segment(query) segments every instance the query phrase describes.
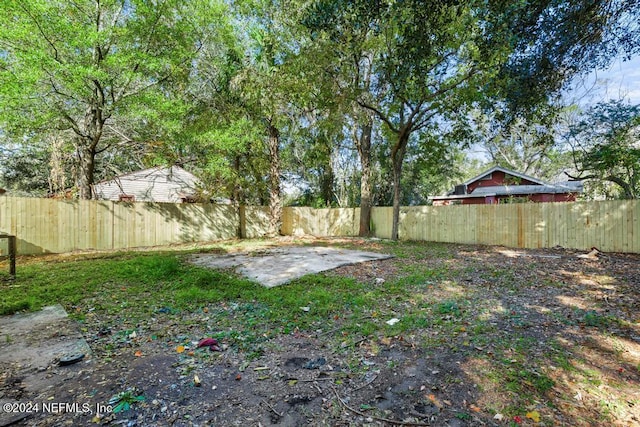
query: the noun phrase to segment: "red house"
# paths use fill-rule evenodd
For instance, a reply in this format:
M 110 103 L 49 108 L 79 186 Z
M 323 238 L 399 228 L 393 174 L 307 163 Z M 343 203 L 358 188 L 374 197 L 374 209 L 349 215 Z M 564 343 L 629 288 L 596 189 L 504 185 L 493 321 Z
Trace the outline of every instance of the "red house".
M 453 191 L 444 196 L 430 197 L 434 206 L 439 206 L 459 204 L 487 204 L 533 202 L 560 202 L 575 201 L 576 195 L 582 192 L 582 181 L 569 181 L 553 184 L 545 182 L 533 177 L 501 167 L 496 166 L 455 187 Z

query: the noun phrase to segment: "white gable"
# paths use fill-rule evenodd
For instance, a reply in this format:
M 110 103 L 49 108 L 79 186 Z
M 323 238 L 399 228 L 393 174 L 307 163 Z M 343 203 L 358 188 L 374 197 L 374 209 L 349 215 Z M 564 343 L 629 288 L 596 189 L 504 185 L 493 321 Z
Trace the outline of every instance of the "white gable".
M 154 168 L 133 172 L 116 178 L 110 181 L 105 181 L 94 185 L 94 192 L 97 199 L 118 201 L 123 196 L 133 196 L 135 201 L 180 203 L 184 197 L 193 195 L 199 182 L 194 175 L 179 167 L 173 166 L 162 168 Z

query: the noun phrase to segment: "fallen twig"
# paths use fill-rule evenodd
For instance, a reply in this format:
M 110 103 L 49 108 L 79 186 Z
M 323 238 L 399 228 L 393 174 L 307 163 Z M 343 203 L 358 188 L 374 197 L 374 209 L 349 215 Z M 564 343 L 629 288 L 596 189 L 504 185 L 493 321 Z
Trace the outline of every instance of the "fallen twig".
M 285 415 L 276 411 L 274 407 L 269 404 L 266 400 L 262 399 L 262 402 L 266 405 L 267 405 L 270 410 L 279 417 L 281 418 Z
M 366 418 L 370 418 L 379 421 L 395 425 L 410 426 L 431 426 L 431 424 L 418 422 L 408 422 L 393 420 L 381 417 L 366 414 L 351 407 L 340 397 L 336 389 L 332 387 L 333 391 L 341 405 L 350 411 L 356 414 Z
M 358 391 L 366 387 L 372 383 L 377 379 L 377 375 L 376 374 L 373 378 L 362 385 L 352 390 L 355 391 L 353 392 Z
M 330 377 L 322 377 L 322 378 L 304 379 L 299 379 L 296 381 L 303 382 L 312 382 L 328 380 L 332 380 L 334 378 Z
M 369 337 L 364 337 L 360 339 L 355 341 L 353 341 L 355 342 L 351 345 L 356 346 L 361 343 L 367 340 L 368 338 Z
M 336 332 L 342 328 L 342 326 L 338 326 L 326 331 L 316 334 L 316 338 L 319 338 L 325 335 L 328 335 L 334 332 Z

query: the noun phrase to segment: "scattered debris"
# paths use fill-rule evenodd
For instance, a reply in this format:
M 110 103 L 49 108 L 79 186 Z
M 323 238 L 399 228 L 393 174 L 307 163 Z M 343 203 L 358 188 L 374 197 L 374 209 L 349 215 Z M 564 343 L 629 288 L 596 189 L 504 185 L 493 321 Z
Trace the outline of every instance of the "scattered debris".
M 602 252 L 597 249 L 596 247 L 592 247 L 591 251 L 589 252 L 590 253 L 577 255 L 577 258 L 593 260 L 598 260 L 601 255 L 602 257 Z
M 400 319 L 396 318 L 393 318 L 385 322 L 387 324 L 391 326 L 392 326 L 400 322 Z
M 323 319 L 315 319 L 318 303 L 310 297 L 290 306 L 291 320 L 280 329 L 261 330 L 258 303 L 233 298 L 220 304 L 181 310 L 180 317 L 156 314 L 138 318 L 130 308 L 118 313 L 106 312 L 95 299 L 76 312 L 86 317 L 79 325 L 97 356 L 67 368 L 59 368 L 57 356 L 87 351 L 83 348 L 66 350 L 48 358 L 46 367 L 20 361 L 0 364 L 0 394 L 14 402 L 44 399 L 53 402 L 86 402 L 107 406 L 113 394 L 137 386 L 131 394 L 114 403 L 119 413 L 31 415 L 30 425 L 83 425 L 92 422 L 103 425 L 217 425 L 221 423 L 260 425 L 517 425 L 551 424 L 598 413 L 598 402 L 570 378 L 568 399 L 556 399 L 553 393 L 565 371 L 538 351 L 564 354 L 577 349 L 595 368 L 613 398 L 606 402 L 626 402 L 608 421 L 622 425 L 635 425 L 633 401 L 628 398 L 638 377 L 636 369 L 616 355 L 606 354 L 584 337 L 609 333 L 620 342 L 602 340 L 609 347 L 632 348 L 640 342 L 635 326 L 639 322 L 634 284 L 638 282 L 638 255 L 605 255 L 607 263 L 577 261 L 577 251 L 563 251 L 558 259 L 552 251 L 522 251 L 526 256 L 507 257 L 490 247 L 437 245 L 438 252 L 416 245 L 427 256 L 348 266 L 326 275 L 349 276 L 370 289 L 381 279 L 388 283 L 403 280 L 403 265 L 423 269 L 425 280 L 408 286 L 406 297 L 391 293 L 360 313 L 350 306 Z M 487 380 L 481 372 L 508 373 L 537 395 L 534 387 L 556 384 L 546 398 L 556 406 L 552 409 L 537 401 L 528 401 L 507 393 L 499 394 L 503 384 Z M 41 396 L 31 392 L 23 373 L 65 381 Z M 494 311 L 480 322 L 479 295 L 500 303 L 504 310 Z M 14 349 L 21 336 L 11 328 L 2 328 L 0 349 Z M 507 336 L 540 340 L 541 345 L 524 346 L 525 352 L 508 345 Z M 65 335 L 52 330 L 37 342 L 50 343 Z M 400 331 L 386 325 L 393 319 L 407 326 Z M 205 349 L 226 348 L 231 350 L 216 355 Z M 150 305 L 150 311 L 158 313 L 164 302 Z M 553 349 L 545 347 L 549 336 L 556 340 Z M 449 280 L 448 270 L 454 270 L 460 280 Z M 491 397 L 498 403 L 488 407 L 485 397 Z M 133 358 L 135 351 L 144 352 L 144 357 Z
M 198 343 L 197 347 L 200 348 L 205 347 L 209 347 L 210 351 L 222 351 L 217 340 L 213 338 L 205 338 Z
M 511 249 L 501 249 L 496 251 L 505 256 L 512 258 L 523 257 L 523 258 L 532 257 L 536 258 L 557 259 L 563 258 L 559 255 L 540 254 L 531 252 L 522 252 Z
M 113 413 L 117 413 L 130 410 L 132 405 L 139 402 L 143 402 L 145 399 L 136 388 L 130 388 L 113 396 L 112 396 L 108 403 L 112 406 Z
M 530 419 L 534 422 L 536 423 L 540 422 L 541 418 L 540 414 L 536 411 L 531 411 L 526 413 L 526 418 Z
M 395 420 L 390 419 L 381 417 L 373 416 L 368 415 L 362 412 L 351 407 L 341 398 L 336 389 L 332 387 L 332 389 L 339 403 L 346 409 L 354 413 L 363 417 L 393 425 L 410 426 L 431 426 L 432 424 L 415 421 L 411 421 L 407 422 Z
M 312 370 L 314 369 L 318 369 L 326 364 L 326 359 L 322 357 L 316 359 L 308 361 L 308 362 L 304 364 L 303 368 L 306 369 Z
M 68 366 L 77 363 L 81 361 L 85 358 L 85 354 L 83 353 L 77 353 L 75 354 L 65 355 L 59 359 L 59 365 L 62 366 Z

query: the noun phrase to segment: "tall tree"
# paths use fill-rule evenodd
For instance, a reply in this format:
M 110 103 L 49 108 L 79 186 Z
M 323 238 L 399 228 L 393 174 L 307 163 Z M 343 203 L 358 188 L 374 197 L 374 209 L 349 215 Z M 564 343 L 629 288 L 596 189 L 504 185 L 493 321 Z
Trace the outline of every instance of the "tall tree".
M 213 1 L 191 3 L 175 0 L 167 0 L 159 3 L 142 0 L 80 0 L 72 2 L 57 0 L 37 0 L 31 1 L 7 0 L 0 3 L 0 102 L 0 119 L 5 129 L 16 133 L 41 132 L 55 129 L 72 131 L 77 166 L 76 183 L 81 198 L 91 198 L 96 156 L 120 142 L 129 143 L 127 124 L 131 122 L 136 126 L 161 122 L 165 116 L 178 111 L 169 94 L 171 87 L 188 74 L 193 56 L 206 40 L 202 19 L 223 19 L 223 7 Z
M 571 75 L 608 62 L 612 58 L 609 47 L 616 47 L 615 51 L 632 52 L 638 50 L 639 32 L 637 21 L 640 5 L 632 0 L 610 2 L 587 0 L 576 1 L 548 0 L 515 3 L 503 0 L 463 2 L 452 0 L 425 2 L 414 0 L 399 2 L 371 2 L 360 0 L 318 1 L 319 30 L 347 28 L 351 25 L 372 29 L 371 38 L 375 54 L 372 84 L 369 91 L 361 91 L 357 98 L 359 104 L 374 113 L 387 127 L 394 137 L 390 152 L 394 189 L 392 238 L 397 239 L 401 189 L 402 168 L 408 144 L 413 133 L 446 120 L 448 114 L 480 100 L 480 96 L 507 99 L 515 112 L 546 102 L 549 94 L 557 92 Z
M 341 28 L 346 22 L 358 21 L 361 27 L 372 29 L 369 34 L 371 73 L 370 83 L 362 86 L 355 98 L 359 105 L 373 114 L 386 125 L 394 139 L 390 149 L 394 194 L 393 201 L 394 215 L 392 238 L 398 239 L 398 222 L 401 197 L 401 177 L 403 163 L 412 134 L 430 126 L 437 120 L 444 120 L 444 116 L 450 109 L 462 106 L 475 87 L 474 82 L 487 68 L 481 67 L 481 53 L 485 56 L 484 61 L 489 62 L 499 51 L 481 51 L 474 40 L 480 31 L 478 20 L 465 5 L 445 1 L 430 3 L 428 9 L 420 2 L 376 3 L 376 7 L 366 8 L 363 3 L 346 1 L 343 5 L 334 8 L 332 18 Z
M 302 22 L 308 30 L 313 41 L 312 47 L 314 60 L 318 67 L 317 78 L 321 85 L 325 100 L 324 105 L 343 116 L 342 125 L 347 128 L 350 139 L 358 154 L 360 165 L 360 207 L 359 236 L 366 236 L 370 235 L 371 209 L 373 201 L 373 147 L 374 113 L 357 102 L 359 93 L 370 92 L 374 67 L 374 61 L 377 57 L 377 42 L 374 36 L 375 29 L 362 20 L 360 5 L 355 2 L 319 2 L 311 3 Z M 342 15 L 338 17 L 338 11 L 347 7 L 342 11 Z
M 281 184 L 282 166 L 282 149 L 298 122 L 308 100 L 308 90 L 305 72 L 313 64 L 309 59 L 299 54 L 304 48 L 305 39 L 299 29 L 297 16 L 300 6 L 296 1 L 263 0 L 249 1 L 240 10 L 247 24 L 246 63 L 234 81 L 240 103 L 253 121 L 262 126 L 269 165 L 268 176 L 270 222 L 268 235 L 274 236 L 280 234 L 283 201 Z
M 577 179 L 590 180 L 602 183 L 613 183 L 618 190 L 611 193 L 616 197 L 627 199 L 640 199 L 640 105 L 632 105 L 620 100 L 615 100 L 594 105 L 582 114 L 578 121 L 569 128 L 568 140 L 572 148 L 578 174 L 570 177 Z
M 560 177 L 570 159 L 570 154 L 562 149 L 559 143 L 559 128 L 558 123 L 561 119 L 564 108 L 545 105 L 530 114 L 515 118 L 506 122 L 501 119 L 501 111 L 495 111 L 487 115 L 476 110 L 472 115 L 472 119 L 476 141 L 480 147 L 487 155 L 491 163 L 505 167 L 546 180 L 553 180 Z
M 0 151 L 0 186 L 5 190 L 10 190 L 13 194 L 37 196 L 44 196 L 50 189 L 48 183 L 50 172 L 48 163 L 49 155 L 48 145 L 42 141 L 37 141 L 27 145 L 23 144 L 19 144 L 3 141 L 0 145 L 2 147 Z

